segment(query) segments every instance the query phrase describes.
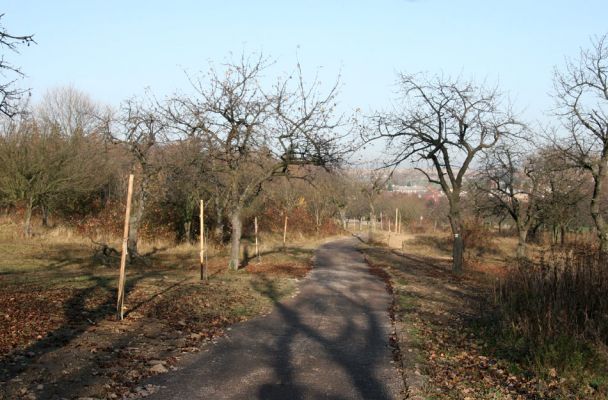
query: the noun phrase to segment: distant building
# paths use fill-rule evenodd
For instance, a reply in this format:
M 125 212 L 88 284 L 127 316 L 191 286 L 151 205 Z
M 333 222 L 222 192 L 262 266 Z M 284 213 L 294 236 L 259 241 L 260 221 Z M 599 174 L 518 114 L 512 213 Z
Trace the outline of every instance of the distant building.
M 392 192 L 399 193 L 416 196 L 419 198 L 423 198 L 426 200 L 430 200 L 437 201 L 440 197 L 444 196 L 443 192 L 436 187 L 432 185 L 392 185 Z
M 392 191 L 395 192 L 413 195 L 418 195 L 418 194 L 422 195 L 424 194 L 429 190 L 428 187 L 419 185 L 408 186 L 402 185 L 393 185 L 392 187 Z

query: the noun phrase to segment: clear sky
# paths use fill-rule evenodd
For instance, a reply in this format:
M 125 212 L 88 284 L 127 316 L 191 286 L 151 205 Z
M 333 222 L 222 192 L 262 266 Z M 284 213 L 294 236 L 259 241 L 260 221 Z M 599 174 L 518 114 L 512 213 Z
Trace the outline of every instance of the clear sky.
M 565 56 L 576 56 L 579 47 L 588 45 L 590 36 L 608 32 L 608 0 L 478 1 L 419 0 L 335 1 L 126 1 L 54 1 L 2 0 L 3 24 L 12 34 L 34 33 L 38 45 L 23 49 L 19 55 L 8 54 L 9 61 L 21 66 L 28 77 L 21 85 L 32 88 L 35 100 L 48 88 L 70 84 L 90 94 L 95 99 L 115 106 L 124 98 L 143 93 L 145 86 L 161 96 L 187 87 L 183 71 L 207 70 L 209 60 L 220 62 L 231 52 L 261 51 L 277 60 L 277 68 L 292 70 L 297 56 L 308 72 L 322 66 L 321 75 L 325 82 L 342 73 L 341 105 L 344 110 L 359 107 L 365 111 L 385 107 L 392 95 L 396 71 L 442 73 L 498 82 L 528 119 L 542 119 L 542 112 L 551 107 L 550 92 L 553 66 L 562 64 Z

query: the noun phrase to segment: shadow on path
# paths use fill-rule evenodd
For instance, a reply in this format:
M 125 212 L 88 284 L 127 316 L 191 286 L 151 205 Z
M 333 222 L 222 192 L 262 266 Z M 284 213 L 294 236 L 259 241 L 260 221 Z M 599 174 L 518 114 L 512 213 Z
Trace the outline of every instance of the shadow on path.
M 278 302 L 278 288 L 269 280 L 256 282 L 254 288 L 275 301 L 275 309 L 270 315 L 235 326 L 229 335 L 200 354 L 191 356 L 179 371 L 156 377 L 149 382 L 163 386 L 151 399 L 243 399 L 247 398 L 270 399 L 396 399 L 402 397 L 403 383 L 398 372 L 393 366 L 389 338 L 391 324 L 387 310 L 391 300 L 381 280 L 371 274 L 352 238 L 326 244 L 317 251 L 315 258 L 315 268 L 301 286 L 297 298 L 284 302 Z

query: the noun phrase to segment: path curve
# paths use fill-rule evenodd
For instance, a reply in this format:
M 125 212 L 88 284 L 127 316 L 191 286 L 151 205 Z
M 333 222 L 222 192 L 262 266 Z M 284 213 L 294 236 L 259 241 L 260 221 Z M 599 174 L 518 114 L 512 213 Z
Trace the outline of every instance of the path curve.
M 394 365 L 388 339 L 391 326 L 388 310 L 391 299 L 380 279 L 372 275 L 360 252 L 356 248 L 356 239 L 343 239 L 323 245 L 316 251 L 313 270 L 301 284 L 299 293 L 295 298 L 277 303 L 272 313 L 234 326 L 227 336 L 208 346 L 181 365 L 179 370 L 157 376 L 148 382 L 162 387 L 147 399 L 377 399 L 403 399 L 403 381 Z M 272 293 L 270 282 L 267 290 Z

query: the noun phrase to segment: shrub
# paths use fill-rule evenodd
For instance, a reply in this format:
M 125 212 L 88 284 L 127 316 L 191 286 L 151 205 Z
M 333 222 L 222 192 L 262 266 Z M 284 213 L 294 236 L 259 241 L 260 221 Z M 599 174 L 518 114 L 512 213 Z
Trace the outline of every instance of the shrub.
M 495 296 L 496 313 L 491 321 L 494 325 L 492 330 L 497 350 L 517 361 L 524 361 L 531 367 L 541 371 L 555 368 L 575 376 L 583 382 L 587 375 L 587 385 L 598 376 L 605 378 L 608 374 L 603 350 L 608 344 L 608 260 L 593 246 L 579 245 L 558 251 L 554 249 L 542 255 L 538 261 L 519 260 L 498 284 Z

